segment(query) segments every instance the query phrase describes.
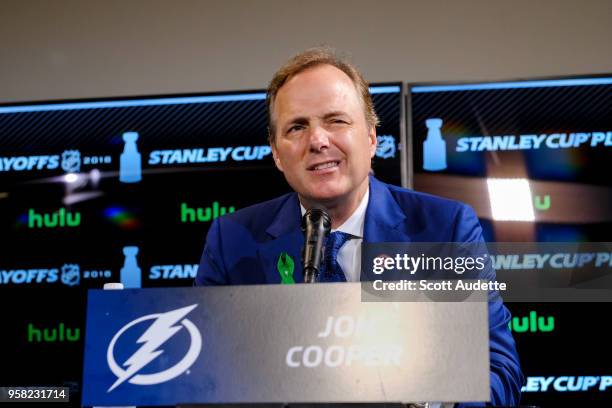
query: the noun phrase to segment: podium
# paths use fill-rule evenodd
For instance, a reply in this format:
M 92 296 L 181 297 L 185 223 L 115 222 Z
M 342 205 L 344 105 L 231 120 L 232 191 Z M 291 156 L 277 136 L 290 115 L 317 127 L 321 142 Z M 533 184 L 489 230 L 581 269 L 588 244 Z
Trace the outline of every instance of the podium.
M 82 406 L 160 406 L 199 404 L 403 403 L 421 401 L 463 402 L 489 400 L 489 359 L 487 301 L 442 302 L 364 302 L 360 283 L 316 284 L 134 289 L 109 291 L 90 290 L 88 300 Z

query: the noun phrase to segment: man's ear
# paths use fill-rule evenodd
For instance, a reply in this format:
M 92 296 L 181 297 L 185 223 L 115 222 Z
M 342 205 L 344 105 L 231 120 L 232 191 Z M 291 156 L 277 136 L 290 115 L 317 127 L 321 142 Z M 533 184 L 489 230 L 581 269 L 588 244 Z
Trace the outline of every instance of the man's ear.
M 272 151 L 273 157 L 275 164 L 279 171 L 283 172 L 283 170 L 281 162 L 278 155 L 278 152 L 275 146 L 275 144 L 273 141 L 269 143 Z
M 278 155 L 278 152 L 275 146 L 275 140 L 272 136 L 272 130 L 269 125 L 267 129 L 268 131 L 268 141 L 272 151 L 273 157 L 275 164 L 279 171 L 283 172 L 282 166 Z
M 376 153 L 377 143 L 377 139 L 376 128 L 373 126 L 371 126 L 368 135 L 370 143 L 370 155 L 372 159 L 375 155 Z

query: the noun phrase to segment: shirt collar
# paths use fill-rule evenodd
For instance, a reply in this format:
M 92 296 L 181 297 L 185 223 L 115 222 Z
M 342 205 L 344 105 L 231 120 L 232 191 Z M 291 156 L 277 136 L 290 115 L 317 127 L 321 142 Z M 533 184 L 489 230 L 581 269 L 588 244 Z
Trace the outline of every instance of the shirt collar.
M 332 229 L 332 232 L 339 231 L 347 233 L 354 236 L 358 238 L 363 238 L 364 230 L 365 219 L 365 215 L 369 198 L 369 186 L 360 203 L 356 209 L 350 217 L 340 226 L 336 229 Z M 300 207 L 302 216 L 305 214 L 306 210 L 300 202 Z

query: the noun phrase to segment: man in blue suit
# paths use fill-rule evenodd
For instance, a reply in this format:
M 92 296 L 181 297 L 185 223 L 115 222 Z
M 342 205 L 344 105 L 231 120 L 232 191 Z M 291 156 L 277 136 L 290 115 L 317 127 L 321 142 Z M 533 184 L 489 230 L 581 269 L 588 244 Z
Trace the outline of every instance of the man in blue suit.
M 319 281 L 359 281 L 361 242 L 483 242 L 481 228 L 474 212 L 464 204 L 415 192 L 383 183 L 371 176 L 371 162 L 376 150 L 376 126 L 378 122 L 366 81 L 354 67 L 326 48 L 315 48 L 297 55 L 277 72 L 270 84 L 267 95 L 269 122 L 269 137 L 275 163 L 295 192 L 236 212 L 215 220 L 210 228 L 196 279 L 198 285 L 272 284 L 290 281 L 303 282 L 301 254 L 304 238 L 299 224 L 306 209 L 323 206 L 331 216 L 332 234 L 337 245 L 333 251 L 336 255 Z M 523 380 L 513 339 L 508 327 L 510 314 L 500 301 L 489 302 L 491 388 L 492 404 L 518 405 Z

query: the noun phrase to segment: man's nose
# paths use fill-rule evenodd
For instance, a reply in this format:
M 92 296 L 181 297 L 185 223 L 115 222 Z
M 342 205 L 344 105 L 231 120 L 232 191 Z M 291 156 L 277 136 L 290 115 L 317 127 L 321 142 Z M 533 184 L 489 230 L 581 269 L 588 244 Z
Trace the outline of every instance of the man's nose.
M 319 152 L 322 150 L 329 148 L 330 140 L 329 141 L 330 136 L 328 132 L 324 128 L 320 126 L 312 126 L 310 132 L 309 138 L 310 146 L 310 150 L 313 151 Z

